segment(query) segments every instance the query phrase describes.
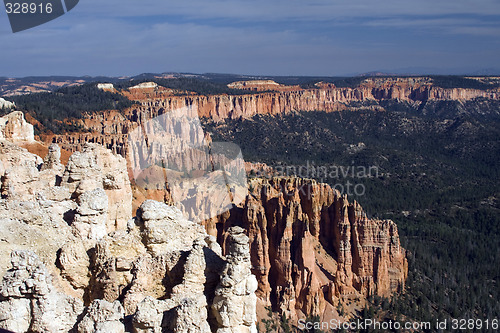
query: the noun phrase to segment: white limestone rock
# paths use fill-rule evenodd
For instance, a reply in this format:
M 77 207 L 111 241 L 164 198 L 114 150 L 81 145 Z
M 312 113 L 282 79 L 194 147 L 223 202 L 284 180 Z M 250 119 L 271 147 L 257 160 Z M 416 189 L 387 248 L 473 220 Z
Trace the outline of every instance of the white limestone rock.
M 61 156 L 61 149 L 57 144 L 53 143 L 49 146 L 48 151 L 48 153 L 45 158 L 44 157 L 43 164 L 41 170 L 44 171 L 42 170 L 54 169 L 61 172 L 64 171 L 64 165 L 60 162 Z
M 74 195 L 78 196 L 85 192 L 100 188 L 104 189 L 108 198 L 108 203 L 106 223 L 106 227 L 108 232 L 127 228 L 127 223 L 132 217 L 132 193 L 128 176 L 126 160 L 121 156 L 115 155 L 109 150 L 99 145 L 87 143 L 83 148 L 82 152 L 76 152 L 70 157 L 60 185 L 67 186 Z
M 43 264 L 33 252 L 27 251 L 14 251 L 11 255 L 12 268 L 4 275 L 0 289 L 0 309 L 11 309 L 15 306 L 19 307 L 8 316 L 1 318 L 0 324 L 2 328 L 25 331 L 27 326 L 31 332 L 68 332 L 75 324 L 78 316 L 83 310 L 83 305 L 81 301 L 56 290 L 52 284 L 52 278 Z M 17 301 L 22 299 L 27 301 Z
M 141 206 L 138 211 L 138 215 L 143 223 L 144 236 L 146 241 L 146 245 L 150 251 L 155 254 L 165 253 L 175 251 L 187 250 L 191 248 L 194 241 L 198 238 L 207 236 L 202 226 L 187 220 L 179 209 L 162 203 L 151 200 L 147 200 Z
M 243 229 L 239 227 L 233 227 L 228 230 L 229 234 L 227 246 L 228 251 L 226 267 L 221 275 L 220 283 L 215 292 L 215 296 L 212 306 L 212 310 L 219 326 L 217 333 L 234 332 L 256 332 L 256 297 L 255 292 L 257 285 L 257 281 L 250 271 L 251 267 L 248 238 L 245 234 Z
M 0 328 L 8 330 L 15 332 L 23 333 L 28 331 L 29 329 L 32 318 L 31 317 L 31 300 L 24 298 L 10 298 L 4 301 L 0 301 Z
M 15 107 L 15 103 L 13 102 L 8 101 L 3 98 L 0 98 L 0 108 L 11 108 Z
M 82 152 L 73 154 L 65 170 L 61 169 L 59 148 L 53 144 L 44 160 L 6 141 L 0 141 L 0 174 L 2 178 L 0 204 L 0 254 L 0 274 L 3 278 L 0 287 L 0 328 L 23 332 L 124 332 L 123 317 L 131 315 L 135 332 L 209 332 L 215 328 L 220 332 L 253 332 L 255 325 L 255 298 L 256 280 L 250 273 L 248 239 L 241 229 L 232 229 L 225 258 L 215 238 L 208 235 L 202 226 L 186 219 L 180 210 L 162 203 L 149 200 L 142 204 L 135 219 L 131 219 L 131 191 L 124 159 L 97 145 L 86 145 Z M 82 301 L 84 297 L 91 305 L 85 309 Z M 8 253 L 12 253 L 10 263 Z
M 96 244 L 97 242 L 108 234 L 106 226 L 107 218 L 108 198 L 105 192 L 102 188 L 97 188 L 93 190 L 85 192 L 79 196 L 78 201 L 79 205 L 76 210 L 76 215 L 71 225 L 73 229 L 73 234 L 87 243 L 86 247 L 88 248 Z
M 124 315 L 124 309 L 118 300 L 112 303 L 103 300 L 94 300 L 90 306 L 86 309 L 84 317 L 79 323 L 77 329 L 77 333 L 107 333 L 111 332 L 116 333 L 121 333 L 125 332 L 125 328 L 122 322 Z
M 30 143 L 34 142 L 34 130 L 33 125 L 27 123 L 22 112 L 18 111 L 14 111 L 0 118 L 0 141 L 4 140 L 8 140 L 14 142 L 26 142 Z M 3 100 L 3 103 L 0 99 L 0 105 L 3 104 L 5 105 L 7 101 Z
M 114 85 L 111 83 L 99 83 L 98 85 L 97 83 L 97 88 L 103 90 L 114 90 Z

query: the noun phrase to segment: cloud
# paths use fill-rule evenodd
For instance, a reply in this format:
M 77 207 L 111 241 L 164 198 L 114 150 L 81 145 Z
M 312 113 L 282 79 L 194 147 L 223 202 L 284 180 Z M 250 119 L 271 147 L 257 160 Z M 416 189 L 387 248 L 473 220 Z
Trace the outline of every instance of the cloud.
M 500 28 L 500 0 L 446 0 L 442 1 L 428 0 L 387 0 L 376 2 L 369 0 L 334 1 L 330 0 L 276 0 L 272 1 L 262 0 L 245 1 L 239 0 L 213 0 L 209 2 L 205 0 L 178 1 L 136 0 L 87 0 L 79 6 L 79 19 L 93 21 L 101 19 L 112 19 L 130 21 L 143 25 L 158 21 L 190 23 L 201 26 L 224 26 L 245 28 L 264 27 L 270 31 L 295 30 L 316 30 L 316 34 L 328 34 L 336 28 L 346 29 L 350 27 L 354 29 L 363 26 L 374 28 L 411 28 L 420 31 L 432 31 L 436 33 L 493 36 Z
M 499 17 L 481 16 L 458 17 L 454 16 L 421 18 L 410 17 L 388 18 L 383 18 L 367 19 L 362 25 L 375 28 L 404 29 L 410 29 L 422 31 L 435 34 L 457 34 L 493 36 L 500 36 L 500 22 Z
M 2 57 L 9 60 L 0 63 L 0 71 L 7 72 L 14 67 L 24 75 L 40 75 L 46 73 L 48 68 L 53 73 L 62 74 L 119 75 L 130 75 L 150 71 L 223 72 L 284 73 L 300 70 L 306 72 L 308 67 L 306 63 L 302 63 L 302 69 L 298 68 L 303 59 L 312 52 L 317 54 L 332 53 L 336 48 L 325 41 L 318 43 L 297 32 L 286 31 L 270 32 L 258 28 L 218 27 L 192 23 L 140 25 L 120 20 L 101 19 L 88 23 L 75 24 L 64 29 L 49 25 L 36 31 L 8 36 L 13 46 L 2 51 Z M 66 25 L 63 21 L 60 26 Z
M 479 15 L 490 15 L 494 13 L 500 13 L 500 2 L 496 0 L 444 0 L 440 1 L 428 0 L 387 0 L 375 2 L 371 0 L 352 0 L 348 1 L 330 0 L 276 0 L 272 1 L 262 0 L 245 1 L 241 0 L 214 0 L 210 1 L 202 0 L 181 1 L 133 0 L 87 0 L 79 5 L 80 12 L 90 15 L 102 15 L 108 17 L 121 17 L 163 15 L 182 16 L 193 20 L 220 19 L 226 19 L 243 20 L 259 22 L 267 21 L 271 22 L 293 20 L 329 20 L 364 17 L 413 15 L 413 16 L 452 15 L 456 14 Z
M 330 75 L 363 72 L 384 68 L 416 66 L 445 66 L 453 60 L 453 66 L 470 63 L 474 59 L 485 68 L 496 64 L 495 55 L 499 51 L 497 39 L 499 30 L 500 2 L 489 0 L 467 1 L 429 1 L 387 0 L 380 2 L 364 0 L 341 1 L 297 0 L 252 1 L 230 0 L 194 0 L 187 2 L 161 0 L 84 0 L 67 15 L 39 27 L 15 35 L 7 31 L 6 23 L 0 26 L 0 43 L 6 46 L 1 53 L 0 74 L 13 76 L 54 74 L 131 75 L 143 72 L 175 71 L 194 72 L 226 72 L 256 74 L 303 75 Z M 463 53 L 463 45 L 473 45 L 475 52 Z

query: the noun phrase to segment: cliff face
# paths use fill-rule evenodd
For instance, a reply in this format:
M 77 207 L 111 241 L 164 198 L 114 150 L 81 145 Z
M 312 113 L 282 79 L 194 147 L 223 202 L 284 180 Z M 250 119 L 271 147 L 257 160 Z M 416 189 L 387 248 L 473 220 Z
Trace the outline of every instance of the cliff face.
M 15 111 L 3 117 L 0 117 L 0 140 L 8 140 L 13 141 L 18 143 L 23 142 L 29 143 L 34 141 L 34 137 L 33 126 L 25 121 L 23 113 L 19 111 Z
M 295 89 L 291 91 L 270 92 L 257 94 L 232 96 L 226 95 L 200 96 L 175 96 L 159 99 L 142 100 L 143 108 L 139 108 L 135 114 L 139 116 L 154 117 L 166 111 L 188 106 L 196 108 L 200 117 L 206 117 L 217 122 L 225 119 L 248 118 L 257 114 L 266 114 L 275 115 L 284 114 L 294 111 L 314 111 L 318 110 L 330 112 L 346 109 L 348 103 L 389 99 L 411 102 L 421 102 L 431 100 L 468 100 L 480 97 L 495 99 L 500 99 L 500 91 L 496 90 L 485 91 L 481 90 L 456 88 L 448 89 L 433 86 L 431 81 L 423 79 L 370 79 L 363 81 L 357 88 L 339 88 L 328 84 L 318 85 L 319 89 Z
M 256 332 L 256 297 L 257 281 L 252 274 L 248 241 L 243 229 L 234 227 L 227 230 L 224 256 L 214 237 L 208 235 L 202 226 L 186 219 L 178 209 L 149 199 L 141 205 L 136 218 L 131 218 L 131 191 L 124 159 L 95 144 L 86 144 L 81 151 L 72 155 L 66 167 L 59 162 L 60 150 L 53 144 L 44 160 L 5 140 L 0 140 L 0 231 L 2 238 L 0 245 L 0 328 L 18 332 L 124 332 L 126 325 L 135 332 Z
M 318 315 L 323 317 L 336 312 L 336 307 L 350 299 L 363 298 L 372 295 L 388 297 L 393 293 L 403 290 L 407 273 L 406 251 L 400 246 L 397 227 L 394 222 L 369 219 L 357 203 L 349 203 L 346 196 L 342 196 L 327 185 L 297 178 L 275 178 L 270 180 L 252 180 L 250 184 L 252 191 L 243 205 L 216 219 L 207 221 L 207 230 L 221 239 L 225 238 L 225 230 L 232 225 L 239 225 L 248 230 L 253 271 L 259 283 L 257 294 L 264 301 L 294 319 L 304 315 Z
M 454 100 L 463 102 L 477 98 L 500 99 L 499 89 L 483 90 L 455 88 L 445 89 L 433 85 L 432 80 L 424 78 L 410 78 L 378 79 L 366 79 L 357 88 L 344 88 L 322 83 L 315 84 L 319 89 L 301 89 L 294 86 L 277 92 L 266 92 L 243 95 L 197 95 L 192 93 L 182 96 L 176 95 L 173 90 L 160 87 L 151 87 L 131 89 L 123 92 L 125 96 L 140 103 L 122 113 L 114 111 L 88 114 L 81 122 L 84 128 L 89 129 L 89 133 L 74 133 L 67 135 L 51 136 L 44 138 L 44 142 L 56 142 L 69 151 L 76 151 L 85 142 L 99 143 L 116 153 L 126 155 L 127 151 L 126 139 L 128 134 L 140 124 L 173 110 L 184 108 L 197 110 L 199 116 L 218 122 L 228 119 L 249 118 L 257 114 L 279 115 L 297 111 L 314 111 L 318 110 L 330 112 L 342 110 L 356 110 L 360 108 L 349 104 L 355 102 L 375 102 L 385 100 L 405 101 L 417 106 L 426 101 Z M 381 106 L 373 105 L 367 108 L 374 110 L 384 110 Z M 238 81 L 234 87 L 240 87 L 244 84 Z

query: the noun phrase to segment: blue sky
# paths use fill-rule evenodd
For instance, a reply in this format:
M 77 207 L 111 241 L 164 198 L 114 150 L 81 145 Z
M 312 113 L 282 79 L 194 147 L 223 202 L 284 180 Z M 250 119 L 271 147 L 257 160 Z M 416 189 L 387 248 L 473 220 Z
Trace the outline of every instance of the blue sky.
M 146 72 L 209 72 L 266 75 L 347 75 L 379 70 L 394 71 L 423 71 L 447 73 L 473 72 L 482 69 L 499 68 L 500 42 L 500 0 L 347 0 L 343 1 L 329 0 L 210 0 L 173 1 L 165 0 L 82 0 L 73 10 L 58 19 L 26 31 L 12 34 L 5 11 L 0 12 L 0 76 L 18 77 L 32 75 L 134 75 Z

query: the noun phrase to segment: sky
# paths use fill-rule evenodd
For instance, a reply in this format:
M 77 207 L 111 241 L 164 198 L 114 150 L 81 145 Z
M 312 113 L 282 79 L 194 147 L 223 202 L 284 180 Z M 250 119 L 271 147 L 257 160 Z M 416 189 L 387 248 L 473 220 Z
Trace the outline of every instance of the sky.
M 225 73 L 259 75 L 343 76 L 371 72 L 464 74 L 489 69 L 500 69 L 500 0 L 494 0 L 300 0 L 185 0 L 181 1 L 161 0 L 81 0 L 75 8 L 66 14 L 48 23 L 22 32 L 12 33 L 6 13 L 0 9 L 0 76 L 15 77 L 51 75 L 129 76 L 149 72 Z

